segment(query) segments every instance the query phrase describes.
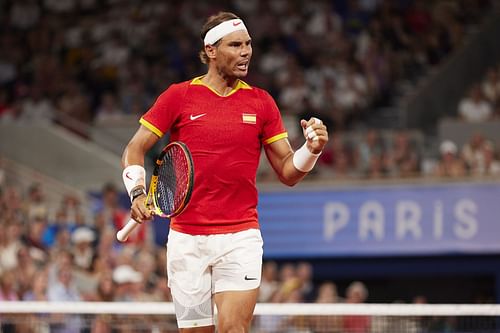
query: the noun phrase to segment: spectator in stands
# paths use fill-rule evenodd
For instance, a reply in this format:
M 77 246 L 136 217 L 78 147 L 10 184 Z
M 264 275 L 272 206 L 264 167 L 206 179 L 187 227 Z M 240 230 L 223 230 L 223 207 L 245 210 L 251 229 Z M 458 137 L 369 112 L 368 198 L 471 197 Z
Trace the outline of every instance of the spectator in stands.
M 71 233 L 69 229 L 70 228 L 62 228 L 58 229 L 52 244 L 48 245 L 50 249 L 51 257 L 55 257 L 53 256 L 61 251 L 70 251 L 72 246 L 71 241 Z
M 10 270 L 0 273 L 0 302 L 16 301 L 20 300 L 17 293 L 16 277 L 14 272 Z M 2 318 L 2 320 L 0 323 L 0 331 L 7 333 L 17 333 L 17 328 L 14 320 L 11 322 L 8 316 L 6 318 Z
M 99 241 L 96 248 L 96 255 L 102 260 L 108 263 L 108 265 L 112 266 L 116 265 L 116 264 L 121 252 L 123 253 L 124 247 L 116 241 L 116 231 L 111 229 L 105 229 L 105 231 L 101 232 L 100 236 Z
M 43 238 L 45 245 L 52 247 L 58 238 L 61 232 L 72 234 L 78 227 L 85 225 L 85 216 L 82 209 L 80 200 L 75 196 L 67 194 L 63 197 L 52 221 L 50 221 L 45 230 Z M 66 235 L 62 235 L 58 246 L 68 246 Z
M 0 233 L 0 274 L 4 271 L 10 270 L 16 268 L 18 265 L 18 252 L 23 246 L 21 239 L 22 232 L 22 228 L 20 223 L 14 220 L 10 220 L 6 219 L 6 223 L 3 227 L 5 231 Z
M 474 84 L 470 89 L 468 95 L 459 102 L 458 111 L 459 116 L 466 122 L 474 123 L 483 122 L 492 118 L 493 112 L 491 104 L 484 98 L 480 85 Z
M 101 100 L 100 104 L 97 108 L 95 120 L 96 124 L 108 124 L 111 122 L 118 121 L 123 118 L 124 112 L 119 106 L 115 94 L 111 92 L 106 92 L 101 96 Z
M 263 263 L 261 283 L 259 290 L 259 294 L 258 301 L 261 302 L 269 302 L 277 290 L 278 290 L 279 284 L 277 279 L 278 267 L 275 261 L 267 261 Z
M 42 269 L 37 270 L 33 277 L 32 283 L 30 289 L 26 290 L 22 296 L 22 300 L 27 301 L 48 301 L 48 273 L 46 269 L 42 268 Z
M 33 183 L 28 190 L 28 198 L 26 202 L 26 212 L 28 218 L 41 218 L 45 219 L 48 218 L 48 209 L 44 192 L 41 183 Z
M 144 291 L 144 279 L 143 275 L 132 267 L 128 265 L 119 265 L 114 269 L 113 274 L 113 280 L 116 286 L 115 295 L 115 301 L 128 302 L 140 301 L 144 301 L 148 300 Z
M 20 297 L 22 297 L 26 292 L 32 288 L 33 279 L 34 279 L 39 270 L 38 266 L 42 268 L 45 263 L 44 261 L 36 261 L 36 252 L 24 245 L 17 251 L 17 265 L 13 270 L 16 276 L 16 280 L 17 290 Z
M 461 156 L 465 163 L 468 170 L 478 169 L 482 167 L 484 163 L 483 148 L 484 143 L 485 145 L 486 139 L 482 134 L 478 132 L 471 136 L 468 142 L 464 144 L 461 150 Z
M 407 131 L 402 130 L 394 133 L 392 141 L 392 149 L 389 150 L 387 160 L 388 165 L 391 175 L 401 177 L 413 177 L 419 174 L 419 163 L 418 148 L 412 145 Z
M 471 175 L 484 176 L 500 176 L 500 161 L 497 156 L 495 149 L 495 147 L 491 141 L 485 141 L 481 148 L 482 150 L 482 158 L 481 163 L 474 166 L 471 170 Z
M 137 267 L 137 271 L 141 273 L 144 278 L 144 291 L 149 294 L 153 294 L 155 288 L 157 284 L 157 281 L 160 277 L 156 274 L 155 267 L 156 261 L 155 263 L 155 258 L 154 254 L 150 250 L 146 248 L 141 248 L 135 257 L 135 262 L 140 263 Z
M 95 296 L 95 298 L 90 300 L 101 302 L 110 302 L 114 301 L 116 287 L 113 281 L 111 273 L 101 277 L 99 280 Z M 97 315 L 92 324 L 92 332 L 98 333 L 105 332 L 112 332 L 113 328 L 112 320 L 112 316 L 108 314 L 101 314 Z
M 116 288 L 115 283 L 113 279 L 112 273 L 107 273 L 102 275 L 99 279 L 96 291 L 95 301 L 105 302 L 109 302 L 114 301 Z
M 386 163 L 385 154 L 380 155 L 376 154 L 372 155 L 369 163 L 368 169 L 366 173 L 366 177 L 369 179 L 378 179 L 386 177 L 388 173 L 388 171 L 386 167 Z
M 49 254 L 49 250 L 43 242 L 43 237 L 44 231 L 47 225 L 46 218 L 37 216 L 28 220 L 27 231 L 23 234 L 22 239 L 23 243 L 27 246 L 30 256 L 35 260 L 39 262 L 45 262 Z
M 91 119 L 92 112 L 89 98 L 83 88 L 81 83 L 71 80 L 65 84 L 63 92 L 56 102 L 56 117 L 58 121 L 64 124 L 78 134 L 85 134 L 85 124 L 88 124 Z
M 82 270 L 90 270 L 95 254 L 95 250 L 93 246 L 93 242 L 95 241 L 95 236 L 94 232 L 90 229 L 86 227 L 79 227 L 72 233 L 71 237 L 72 245 L 73 243 L 72 250 L 73 256 L 76 267 Z
M 355 315 L 353 316 L 349 315 L 347 316 L 343 316 L 342 321 L 343 327 L 345 333 L 369 333 L 371 328 L 371 319 L 369 316 Z M 348 287 L 346 291 L 346 295 L 345 302 L 349 304 L 357 304 L 364 303 L 368 296 L 368 291 L 364 283 L 357 281 L 353 281 Z
M 281 105 L 287 110 L 298 117 L 307 109 L 305 104 L 309 94 L 311 93 L 304 79 L 303 72 L 296 69 L 291 75 L 289 83 L 283 88 L 279 98 L 280 105 Z
M 357 148 L 356 154 L 355 156 L 356 160 L 356 164 L 360 173 L 368 176 L 375 171 L 374 166 L 375 168 L 374 162 L 380 161 L 380 167 L 383 167 L 381 165 L 385 151 L 385 147 L 382 139 L 379 132 L 375 129 L 369 129 L 366 133 L 363 141 L 360 142 Z
M 313 316 L 311 320 L 312 327 L 314 332 L 321 333 L 341 333 L 343 327 L 342 320 L 342 316 Z M 338 294 L 337 287 L 335 283 L 331 281 L 325 281 L 319 285 L 315 303 L 325 304 L 332 303 L 338 303 L 342 301 Z
M 102 206 L 97 209 L 96 213 L 102 213 L 107 221 L 106 223 L 114 226 L 116 230 L 120 229 L 127 223 L 130 216 L 129 211 L 122 207 L 119 201 L 119 194 L 114 184 L 108 183 L 110 184 L 105 184 L 102 190 Z M 145 224 L 129 236 L 128 240 L 128 244 L 135 244 L 137 245 L 142 244 L 149 239 L 151 230 L 150 224 Z
M 297 276 L 295 264 L 291 263 L 286 263 L 280 267 L 279 276 L 279 282 L 280 284 L 278 290 L 274 294 L 270 302 L 277 303 L 282 303 L 287 301 L 290 296 L 295 290 L 299 290 L 301 286 L 300 281 Z
M 31 88 L 27 97 L 23 99 L 21 106 L 22 109 L 20 117 L 20 121 L 39 125 L 40 124 L 51 124 L 55 116 L 55 108 L 51 100 L 43 95 L 41 88 L 35 84 Z
M 313 279 L 313 266 L 308 262 L 302 261 L 297 264 L 296 274 L 300 282 L 300 291 L 302 300 L 306 302 L 310 302 L 314 301 L 314 299 L 316 292 Z
M 48 271 L 44 268 L 40 268 L 42 269 L 38 269 L 34 276 L 29 289 L 25 291 L 22 296 L 22 300 L 25 301 L 48 302 Z M 19 332 L 36 332 L 41 329 L 42 326 L 48 330 L 49 330 L 48 323 L 44 325 L 44 322 L 48 322 L 50 318 L 48 314 L 23 314 L 23 316 L 26 316 L 22 322 L 18 324 L 19 326 Z
M 16 301 L 19 299 L 17 291 L 16 276 L 14 270 L 8 270 L 3 272 L 0 276 L 0 301 Z
M 66 301 L 70 302 L 81 301 L 81 297 L 79 292 L 74 285 L 73 274 L 71 266 L 67 265 L 63 265 L 57 268 L 57 279 L 54 284 L 49 284 L 48 293 L 48 300 L 52 302 L 57 302 Z M 60 333 L 79 333 L 83 324 L 80 315 L 73 315 L 63 316 L 55 315 L 52 321 L 51 328 L 51 332 Z
M 486 77 L 482 84 L 481 88 L 483 93 L 486 98 L 491 104 L 497 106 L 500 102 L 500 68 L 491 67 L 487 72 Z
M 434 170 L 434 175 L 440 177 L 450 177 L 452 178 L 465 176 L 467 173 L 465 162 L 457 155 L 458 149 L 455 143 L 449 140 L 446 140 L 441 143 L 440 148 L 440 159 Z
M 324 178 L 333 178 L 338 180 L 343 179 L 348 179 L 356 177 L 358 175 L 356 169 L 356 163 L 350 146 L 346 140 L 343 132 L 334 132 L 331 136 L 329 142 L 319 160 L 318 165 L 318 173 Z

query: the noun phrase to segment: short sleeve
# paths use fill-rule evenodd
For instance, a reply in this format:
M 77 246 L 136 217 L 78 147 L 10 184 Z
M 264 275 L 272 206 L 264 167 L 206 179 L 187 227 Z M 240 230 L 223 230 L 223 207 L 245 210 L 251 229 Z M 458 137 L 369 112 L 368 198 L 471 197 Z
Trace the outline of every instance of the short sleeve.
M 265 91 L 261 89 L 261 99 L 263 107 L 264 123 L 263 121 L 262 136 L 263 144 L 269 144 L 284 138 L 289 137 L 284 126 L 281 115 L 279 109 L 271 95 Z
M 167 132 L 168 132 L 179 116 L 184 93 L 186 89 L 184 85 L 180 84 L 173 84 L 159 96 L 151 107 L 141 118 L 139 122 L 158 136 L 161 137 Z

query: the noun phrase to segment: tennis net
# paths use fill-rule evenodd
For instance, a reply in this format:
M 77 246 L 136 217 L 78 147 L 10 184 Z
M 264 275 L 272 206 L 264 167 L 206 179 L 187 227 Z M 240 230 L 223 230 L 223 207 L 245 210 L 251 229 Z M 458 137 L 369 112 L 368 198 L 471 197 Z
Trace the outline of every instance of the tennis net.
M 470 333 L 487 333 L 500 332 L 500 305 L 494 304 L 310 304 L 267 304 L 257 304 L 251 331 L 257 333 L 405 333 L 447 332 Z M 172 303 L 82 302 L 63 302 L 59 303 L 39 302 L 0 302 L 0 332 L 52 332 L 60 329 L 78 332 L 177 332 L 174 309 Z

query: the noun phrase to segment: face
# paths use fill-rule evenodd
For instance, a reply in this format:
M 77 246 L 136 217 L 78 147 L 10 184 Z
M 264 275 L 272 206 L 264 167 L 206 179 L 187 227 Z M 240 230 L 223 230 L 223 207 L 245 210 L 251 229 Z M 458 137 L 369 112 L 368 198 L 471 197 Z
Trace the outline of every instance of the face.
M 244 78 L 247 74 L 252 53 L 251 39 L 247 31 L 236 31 L 227 35 L 221 39 L 216 47 L 208 46 L 207 54 L 212 58 L 219 74 L 224 77 Z

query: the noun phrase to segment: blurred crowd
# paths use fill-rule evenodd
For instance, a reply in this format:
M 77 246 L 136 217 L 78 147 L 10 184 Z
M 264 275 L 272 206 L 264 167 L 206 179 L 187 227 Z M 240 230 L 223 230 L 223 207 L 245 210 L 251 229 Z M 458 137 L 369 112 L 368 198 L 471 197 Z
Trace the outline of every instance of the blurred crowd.
M 207 16 L 221 10 L 232 10 L 244 18 L 253 38 L 254 58 L 248 81 L 252 84 L 269 90 L 279 104 L 293 147 L 299 146 L 303 141 L 298 120 L 303 117 L 318 116 L 326 122 L 333 134 L 316 170 L 316 175 L 323 177 L 338 176 L 345 178 L 383 178 L 446 175 L 438 166 L 446 156 L 434 148 L 431 155 L 420 134 L 407 129 L 389 132 L 371 128 L 363 134 L 366 117 L 372 116 L 380 106 L 390 104 L 405 84 L 416 80 L 434 66 L 439 65 L 454 48 L 459 47 L 469 27 L 477 24 L 490 5 L 490 1 L 471 0 L 447 1 L 400 0 L 396 1 L 368 0 L 333 0 L 295 1 L 231 0 L 209 3 L 200 1 L 66 0 L 1 0 L 0 8 L 0 122 L 59 123 L 84 136 L 88 134 L 87 125 L 112 123 L 126 117 L 139 117 L 169 84 L 203 74 L 205 69 L 197 57 L 201 44 L 199 29 Z M 471 88 L 471 97 L 467 96 L 460 105 L 460 115 L 478 120 L 489 119 L 498 112 L 498 69 L 492 68 L 484 82 Z M 263 163 L 259 175 L 261 180 L 274 179 L 271 170 Z M 466 159 L 463 174 L 478 174 Z M 497 159 L 498 151 L 496 143 L 489 140 L 493 160 Z M 456 156 L 460 157 L 461 147 L 456 147 Z
M 144 224 L 134 232 L 126 243 L 117 242 L 115 234 L 129 219 L 128 201 L 124 203 L 122 193 L 112 184 L 105 184 L 99 194 L 94 194 L 90 202 L 85 203 L 73 195 L 64 195 L 58 205 L 49 204 L 43 183 L 32 183 L 26 190 L 10 182 L 0 166 L 0 227 L 3 231 L 0 235 L 0 302 L 4 301 L 149 302 L 168 302 L 172 300 L 167 284 L 165 240 L 154 240 L 153 222 Z M 258 301 L 264 303 L 342 303 L 353 304 L 370 302 L 368 287 L 361 281 L 344 282 L 340 289 L 333 280 L 321 280 L 315 277 L 313 266 L 307 261 L 276 262 L 268 260 L 263 263 L 262 279 Z M 411 318 L 407 321 L 392 321 L 385 318 L 364 316 L 266 316 L 257 316 L 253 328 L 257 333 L 300 332 L 386 333 L 409 327 L 415 328 L 412 332 L 422 332 L 422 327 L 428 332 L 443 332 L 457 324 L 452 318 Z M 91 321 L 83 316 L 44 316 L 36 318 L 19 318 L 2 315 L 0 319 L 0 333 L 24 332 L 41 332 L 29 325 L 44 323 L 54 332 L 85 332 L 104 333 L 129 331 L 116 329 L 122 321 L 124 327 L 133 327 L 134 322 L 103 315 L 94 317 Z M 172 329 L 165 332 L 176 332 L 175 317 L 139 318 L 143 321 L 158 320 Z M 426 303 L 425 296 L 417 294 L 403 302 Z M 398 300 L 378 300 L 387 302 Z
M 461 179 L 476 179 L 496 177 L 500 175 L 499 142 L 493 138 L 487 137 L 480 132 L 474 133 L 465 144 L 460 146 L 451 140 L 445 139 L 435 148 L 426 147 L 421 133 L 405 130 L 385 131 L 374 129 L 370 129 L 361 134 L 355 133 L 336 132 L 332 134 L 315 168 L 307 179 L 329 179 L 335 181 L 408 179 L 439 178 L 444 180 Z M 276 176 L 266 162 L 262 161 L 259 170 L 258 179 L 263 182 L 276 180 Z
M 4 230 L 0 235 L 0 301 L 93 301 L 148 302 L 172 301 L 167 285 L 165 248 L 152 240 L 151 224 L 145 224 L 133 234 L 127 244 L 117 243 L 115 233 L 128 219 L 128 210 L 121 206 L 117 190 L 111 185 L 104 186 L 98 200 L 91 205 L 91 212 L 86 211 L 79 199 L 69 195 L 64 197 L 55 211 L 50 210 L 42 185 L 36 182 L 24 191 L 15 186 L 0 183 L 0 227 Z M 281 263 L 266 261 L 263 266 L 262 281 L 258 302 L 289 303 L 364 303 L 368 297 L 368 288 L 361 282 L 352 282 L 341 296 L 334 281 L 316 281 L 312 265 L 306 261 Z M 42 319 L 51 324 L 54 332 L 79 332 L 79 328 L 83 326 L 82 317 L 55 317 Z M 267 319 L 264 323 L 255 322 L 257 332 L 279 332 L 281 327 L 293 325 L 288 319 L 281 318 Z M 32 332 L 23 321 L 13 324 L 3 314 L 0 332 Z M 93 320 L 93 332 L 110 332 L 111 321 L 104 316 Z M 335 325 L 342 325 L 349 332 L 348 327 L 360 325 L 359 318 L 345 318 L 341 322 L 337 317 Z M 320 320 L 314 319 L 315 325 L 326 325 Z
M 377 0 L 323 0 L 301 1 L 228 0 L 219 2 L 157 0 L 144 2 L 131 0 L 1 0 L 0 5 L 0 121 L 58 122 L 82 132 L 82 124 L 111 122 L 125 115 L 140 115 L 150 106 L 156 96 L 172 83 L 188 79 L 204 73 L 205 69 L 197 58 L 201 43 L 199 32 L 205 18 L 220 10 L 232 10 L 245 20 L 253 39 L 254 59 L 248 80 L 252 84 L 269 90 L 277 101 L 284 115 L 293 118 L 316 115 L 325 120 L 334 131 L 352 128 L 380 106 L 388 104 L 405 82 L 412 82 L 431 67 L 437 65 L 456 47 L 460 45 L 468 27 L 478 22 L 491 3 L 483 0 L 438 1 L 408 0 L 387 1 Z
M 172 300 L 167 284 L 165 248 L 154 243 L 151 238 L 150 224 L 143 225 L 140 232 L 135 234 L 125 246 L 115 240 L 116 231 L 128 218 L 127 212 L 119 203 L 118 193 L 112 185 L 105 185 L 98 201 L 94 203 L 90 220 L 78 199 L 71 196 L 64 197 L 56 211 L 51 211 L 45 199 L 43 186 L 35 182 L 23 193 L 18 188 L 0 183 L 0 227 L 5 231 L 0 234 L 0 301 L 41 301 L 56 302 L 61 301 L 86 302 L 168 302 Z M 362 281 L 353 281 L 340 290 L 334 281 L 315 279 L 313 267 L 308 261 L 296 261 L 284 262 L 264 261 L 261 286 L 258 301 L 262 303 L 336 303 L 357 304 L 369 302 L 369 290 Z M 442 332 L 446 329 L 454 328 L 456 323 L 445 318 L 415 318 L 395 319 L 365 316 L 303 316 L 268 315 L 255 317 L 251 332 L 264 333 L 297 332 L 381 333 L 393 331 L 399 327 L 405 331 L 420 332 L 425 328 L 426 332 Z M 1 315 L 0 328 L 1 333 L 24 332 L 40 332 L 40 327 L 45 327 L 52 332 L 92 332 L 97 333 L 120 332 L 132 332 L 129 327 L 137 327 L 137 322 L 106 315 L 99 315 L 92 318 L 78 315 L 60 315 L 18 318 Z M 171 316 L 136 318 L 148 324 L 157 321 L 167 329 L 161 332 L 176 332 L 175 318 Z M 416 294 L 411 303 L 426 303 L 426 297 Z
M 500 64 L 489 68 L 484 78 L 480 82 L 476 82 L 472 84 L 464 97 L 460 101 L 457 112 L 459 117 L 466 122 L 473 123 L 478 123 L 490 121 L 496 119 L 500 119 Z

